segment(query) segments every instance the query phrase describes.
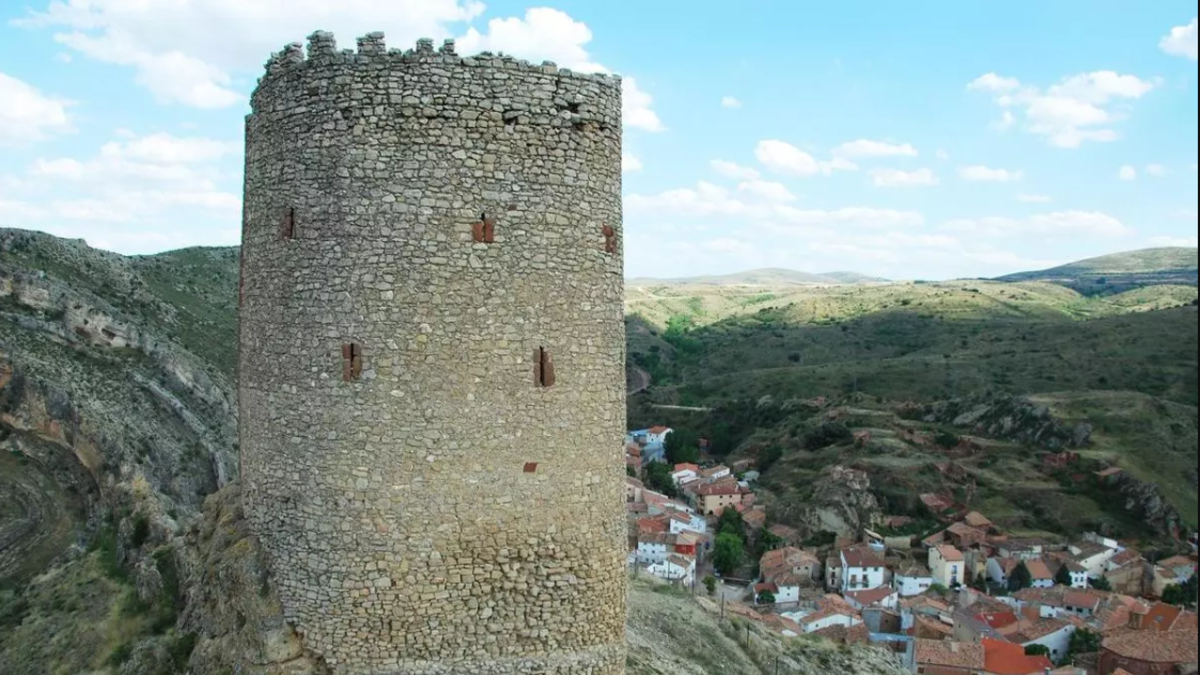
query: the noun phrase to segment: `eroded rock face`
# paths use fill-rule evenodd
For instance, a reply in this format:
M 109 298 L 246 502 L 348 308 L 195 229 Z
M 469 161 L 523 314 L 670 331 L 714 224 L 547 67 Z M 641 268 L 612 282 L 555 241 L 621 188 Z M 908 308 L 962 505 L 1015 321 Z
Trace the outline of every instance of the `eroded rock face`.
M 832 532 L 841 537 L 857 536 L 862 528 L 873 528 L 883 515 L 875 495 L 870 491 L 871 481 L 866 472 L 835 465 L 829 469 L 816 481 L 813 496 L 801 509 L 799 519 L 801 524 L 811 532 Z
M 302 638 L 284 618 L 282 606 L 257 541 L 251 535 L 240 506 L 240 487 L 235 483 L 207 498 L 201 519 L 186 532 L 180 555 L 185 607 L 179 623 L 183 631 L 196 634 L 197 640 L 189 666 L 197 673 L 239 672 L 245 675 L 324 675 L 330 672 L 319 657 L 309 653 Z
M 1088 447 L 1093 429 L 1089 424 L 1068 425 L 1053 417 L 1048 407 L 1035 404 L 1024 398 L 1016 396 L 999 395 L 990 397 L 982 396 L 936 403 L 926 407 L 923 414 L 924 422 L 950 424 L 968 430 L 973 434 L 1025 443 L 1053 451 Z
M 1183 518 L 1177 509 L 1169 503 L 1157 485 L 1141 481 L 1128 473 L 1122 473 L 1115 478 L 1117 490 L 1124 499 L 1124 507 L 1127 512 L 1143 521 L 1162 534 L 1179 538 L 1185 529 Z

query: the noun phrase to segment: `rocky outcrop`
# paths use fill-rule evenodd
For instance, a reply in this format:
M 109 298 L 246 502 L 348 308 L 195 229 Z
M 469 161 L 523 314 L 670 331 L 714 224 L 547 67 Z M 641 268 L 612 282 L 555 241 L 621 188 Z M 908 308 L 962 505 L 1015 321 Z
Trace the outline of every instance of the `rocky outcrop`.
M 1035 404 L 1022 396 L 996 395 L 958 399 L 932 404 L 922 410 L 922 420 L 928 423 L 948 424 L 967 430 L 972 434 L 1022 443 L 1053 451 L 1088 447 L 1093 427 L 1085 423 L 1070 425 L 1054 418 L 1047 406 Z
M 1162 535 L 1178 538 L 1185 532 L 1186 524 L 1178 510 L 1168 502 L 1158 485 L 1142 481 L 1127 472 L 1123 472 L 1114 478 L 1114 488 L 1123 499 L 1125 511 L 1153 528 Z
M 833 466 L 825 471 L 814 483 L 812 496 L 801 505 L 794 519 L 810 533 L 830 532 L 842 537 L 855 537 L 865 528 L 873 528 L 882 517 L 882 511 L 875 496 L 871 491 L 871 480 L 866 472 L 841 466 Z
M 184 536 L 181 560 L 185 605 L 180 621 L 181 629 L 197 637 L 189 666 L 197 673 L 239 672 L 245 675 L 320 675 L 329 672 L 319 657 L 308 652 L 302 639 L 284 619 L 282 607 L 257 542 L 250 533 L 241 509 L 239 486 L 235 483 L 207 498 L 201 518 Z

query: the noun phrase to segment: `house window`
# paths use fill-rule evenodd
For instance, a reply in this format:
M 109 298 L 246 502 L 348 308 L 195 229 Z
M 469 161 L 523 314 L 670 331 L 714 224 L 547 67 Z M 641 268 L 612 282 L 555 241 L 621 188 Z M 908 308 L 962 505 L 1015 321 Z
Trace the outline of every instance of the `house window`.
M 362 371 L 362 365 L 361 346 L 355 343 L 348 343 L 343 345 L 342 351 L 343 365 L 343 380 L 346 382 L 359 379 Z
M 536 473 L 538 467 L 538 463 L 534 462 L 528 462 L 530 463 L 525 463 L 524 468 L 524 473 Z
M 282 217 L 280 227 L 280 238 L 289 240 L 295 238 L 295 211 L 294 207 L 287 207 Z
M 494 243 L 495 221 L 487 216 L 486 212 L 480 214 L 480 221 L 473 224 L 472 229 L 473 240 L 477 243 Z
M 555 370 L 551 355 L 544 347 L 539 347 L 534 350 L 533 358 L 534 360 L 534 380 L 537 387 L 547 388 L 553 386 L 555 382 Z

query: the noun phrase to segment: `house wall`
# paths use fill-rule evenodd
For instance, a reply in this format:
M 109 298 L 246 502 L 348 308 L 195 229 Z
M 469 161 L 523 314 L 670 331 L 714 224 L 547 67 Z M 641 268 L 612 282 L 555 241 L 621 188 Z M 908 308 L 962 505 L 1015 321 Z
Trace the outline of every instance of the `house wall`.
M 1051 659 L 1057 662 L 1064 658 L 1069 652 L 1070 638 L 1077 630 L 1075 626 L 1069 625 L 1061 630 L 1034 641 L 1024 643 L 1025 648 L 1036 644 L 1047 647 L 1051 652 Z

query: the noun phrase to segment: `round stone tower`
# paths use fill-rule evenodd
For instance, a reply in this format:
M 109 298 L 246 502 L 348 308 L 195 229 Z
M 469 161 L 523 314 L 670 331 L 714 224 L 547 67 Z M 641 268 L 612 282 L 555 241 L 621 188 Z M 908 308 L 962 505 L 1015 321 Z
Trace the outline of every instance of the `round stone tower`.
M 240 430 L 245 512 L 266 553 L 288 619 L 336 673 L 429 675 L 526 674 L 614 675 L 625 672 L 624 372 L 620 80 L 485 54 L 466 59 L 425 39 L 408 51 L 385 49 L 381 33 L 360 38 L 357 50 L 338 51 L 329 33 L 312 34 L 306 55 L 298 43 L 273 56 L 252 98 L 246 125 L 245 203 L 240 304 Z

